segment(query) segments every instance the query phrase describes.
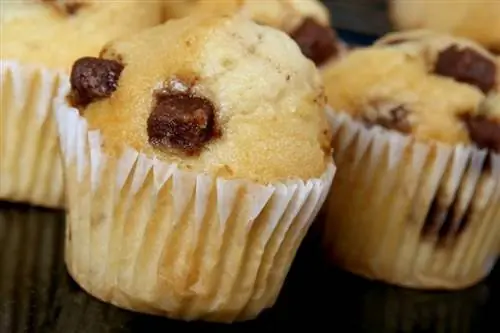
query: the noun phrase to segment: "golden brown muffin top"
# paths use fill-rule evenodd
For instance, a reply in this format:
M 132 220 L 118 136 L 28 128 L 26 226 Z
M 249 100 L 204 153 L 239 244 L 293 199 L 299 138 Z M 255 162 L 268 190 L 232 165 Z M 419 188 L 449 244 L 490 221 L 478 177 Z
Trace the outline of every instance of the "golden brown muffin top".
M 162 16 L 160 2 L 135 0 L 125 1 L 69 0 L 65 1 L 35 0 L 25 0 L 23 1 L 2 1 L 0 28 L 2 32 L 2 59 L 16 60 L 22 63 L 36 64 L 55 69 L 69 70 L 74 60 L 83 55 L 96 55 L 105 43 L 112 39 L 133 33 L 150 26 L 160 24 Z
M 193 12 L 216 13 L 238 13 L 260 24 L 270 26 L 286 32 L 294 39 L 301 49 L 304 55 L 313 61 L 317 65 L 323 65 L 343 51 L 335 32 L 330 28 L 330 15 L 327 9 L 320 1 L 314 0 L 268 0 L 264 1 L 246 0 L 198 0 L 193 8 Z
M 196 5 L 199 0 L 161 0 L 163 4 L 163 8 L 165 15 L 165 20 L 180 18 L 190 15 L 193 9 Z
M 444 33 L 448 33 L 474 40 L 488 48 L 500 50 L 500 12 L 500 1 L 496 0 L 472 0 L 468 1 L 460 0 L 422 1 L 390 0 L 390 8 L 392 20 L 397 28 L 406 30 L 421 29 L 427 29 Z
M 305 179 L 320 177 L 331 160 L 330 140 L 332 136 L 324 113 L 325 101 L 321 79 L 314 65 L 303 56 L 295 43 L 283 32 L 254 23 L 239 16 L 195 16 L 169 21 L 165 24 L 108 44 L 99 58 L 84 58 L 76 61 L 71 75 L 72 87 L 71 99 L 77 104 L 92 128 L 101 130 L 105 139 L 105 148 L 111 154 L 120 154 L 125 145 L 170 163 L 177 163 L 183 168 L 230 178 L 250 179 L 262 183 L 300 178 Z
M 307 17 L 312 18 L 320 24 L 327 26 L 331 23 L 327 8 L 320 2 L 316 0 L 269 0 L 263 1 L 241 0 L 197 0 L 195 10 L 199 10 L 214 13 L 241 12 L 248 17 L 260 24 L 267 25 L 286 32 L 295 30 L 302 22 Z
M 500 113 L 498 109 L 499 77 L 499 69 L 494 57 L 479 45 L 467 40 L 423 31 L 417 32 L 392 34 L 381 39 L 372 47 L 355 51 L 329 69 L 325 74 L 326 92 L 329 104 L 337 111 L 346 112 L 369 125 L 375 124 L 410 135 L 421 141 L 435 140 L 449 144 L 474 143 L 480 147 L 500 152 Z

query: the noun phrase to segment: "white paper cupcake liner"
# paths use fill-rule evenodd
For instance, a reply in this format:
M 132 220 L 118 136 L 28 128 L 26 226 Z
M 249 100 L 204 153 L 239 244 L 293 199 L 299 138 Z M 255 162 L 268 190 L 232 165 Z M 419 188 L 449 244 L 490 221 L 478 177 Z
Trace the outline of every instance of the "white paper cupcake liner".
M 66 76 L 60 73 L 36 67 L 22 65 L 12 61 L 1 60 L 1 76 L 0 139 L 0 200 L 23 202 L 54 208 L 63 206 L 63 183 L 62 172 L 57 135 L 57 127 L 54 119 L 53 100 L 61 83 L 67 81 Z
M 71 275 L 89 293 L 103 300 L 124 308 L 188 320 L 200 319 L 226 322 L 253 318 L 264 309 L 272 306 L 281 288 L 296 250 L 325 199 L 330 188 L 335 169 L 332 163 L 320 179 L 279 183 L 265 186 L 243 180 L 226 180 L 208 175 L 183 171 L 172 165 L 129 149 L 119 157 L 109 157 L 101 147 L 103 138 L 98 130 L 89 131 L 86 120 L 74 109 L 63 105 L 56 111 L 67 183 L 68 213 L 66 243 L 66 263 Z
M 334 156 L 338 169 L 326 206 L 327 218 L 325 225 L 325 244 L 331 259 L 339 265 L 357 274 L 409 287 L 424 288 L 460 288 L 476 283 L 488 275 L 497 256 L 500 231 L 500 155 L 461 145 L 453 147 L 438 143 L 428 144 L 417 142 L 411 138 L 376 126 L 368 130 L 363 124 L 353 120 L 346 114 L 335 114 L 331 112 L 329 116 L 334 132 Z

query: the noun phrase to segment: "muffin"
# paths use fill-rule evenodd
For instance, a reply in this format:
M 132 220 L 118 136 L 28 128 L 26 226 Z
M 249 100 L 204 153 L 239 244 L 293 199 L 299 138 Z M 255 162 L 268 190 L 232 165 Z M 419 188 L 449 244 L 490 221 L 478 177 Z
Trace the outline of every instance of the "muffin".
M 326 205 L 325 246 L 332 261 L 347 270 L 366 277 L 408 287 L 430 289 L 459 289 L 476 283 L 488 275 L 495 260 L 500 239 L 500 124 L 498 77 L 499 70 L 491 54 L 474 42 L 429 32 L 417 32 L 411 37 L 407 34 L 390 35 L 377 42 L 373 47 L 354 51 L 325 74 L 326 95 L 332 110 L 330 120 L 333 127 L 334 158 L 339 169 Z
M 75 59 L 82 55 L 89 54 L 97 55 L 102 46 L 107 40 L 136 31 L 142 28 L 159 23 L 161 16 L 159 12 L 159 4 L 134 1 L 116 3 L 93 1 L 32 1 L 2 2 L 1 18 L 0 28 L 2 32 L 1 73 L 1 100 L 0 119 L 2 119 L 0 130 L 0 200 L 25 202 L 50 207 L 63 207 L 63 185 L 56 126 L 52 119 L 52 101 L 61 82 L 67 80 L 67 73 Z
M 390 3 L 390 15 L 396 29 L 406 30 L 421 29 L 428 29 L 444 33 L 449 33 L 454 35 L 471 39 L 492 50 L 496 50 L 500 52 L 500 35 L 498 32 L 500 29 L 500 1 L 466 1 L 460 0 L 438 1 L 426 1 L 422 0 L 418 1 L 392 0 Z
M 224 0 L 220 1 L 206 0 L 198 0 L 192 12 L 231 13 L 240 13 L 260 24 L 270 26 L 288 33 L 300 47 L 304 55 L 311 60 L 318 66 L 324 67 L 332 63 L 346 52 L 346 47 L 337 37 L 336 33 L 330 26 L 330 15 L 327 9 L 319 0 L 275 0 L 263 1 L 241 0 Z
M 76 61 L 71 72 L 71 90 L 61 89 L 57 117 L 64 161 L 68 206 L 65 259 L 68 270 L 78 284 L 95 297 L 127 309 L 187 320 L 230 321 L 251 319 L 274 303 L 299 245 L 329 191 L 334 170 L 331 154 L 331 134 L 325 111 L 325 99 L 321 79 L 314 65 L 303 56 L 297 46 L 286 34 L 272 28 L 258 25 L 239 16 L 214 16 L 196 15 L 177 20 L 110 43 L 103 49 L 99 58 L 85 57 Z
M 165 18 L 166 20 L 173 19 L 181 18 L 190 15 L 194 6 L 196 5 L 199 0 L 163 0 L 163 7 Z

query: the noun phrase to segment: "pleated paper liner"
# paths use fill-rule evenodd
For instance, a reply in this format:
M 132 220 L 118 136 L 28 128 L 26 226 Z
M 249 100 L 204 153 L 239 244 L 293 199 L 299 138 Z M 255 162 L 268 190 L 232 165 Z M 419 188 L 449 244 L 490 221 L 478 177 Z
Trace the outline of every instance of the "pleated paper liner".
M 63 190 L 62 169 L 60 158 L 57 135 L 57 127 L 54 119 L 53 100 L 61 83 L 67 81 L 64 75 L 60 73 L 33 66 L 22 65 L 13 61 L 1 60 L 1 83 L 0 130 L 0 200 L 23 202 L 54 208 L 63 206 Z
M 75 109 L 62 105 L 57 111 L 67 185 L 68 213 L 66 236 L 66 262 L 70 274 L 89 293 L 103 300 L 124 308 L 188 320 L 199 319 L 224 322 L 254 318 L 264 309 L 274 304 L 297 249 L 328 193 L 335 169 L 331 164 L 321 178 L 304 181 L 292 181 L 264 186 L 246 181 L 220 179 L 208 175 L 182 171 L 176 167 L 129 149 L 121 156 L 114 158 L 105 154 L 101 147 L 103 140 L 99 131 L 89 131 L 86 122 Z
M 455 289 L 473 285 L 488 275 L 497 257 L 500 232 L 500 155 L 460 145 L 453 147 L 438 143 L 428 144 L 417 142 L 410 137 L 376 127 L 368 129 L 345 114 L 335 114 L 331 111 L 330 118 L 334 131 L 334 156 L 338 169 L 326 206 L 325 243 L 330 258 L 338 265 L 352 272 L 371 278 L 409 287 L 432 289 L 446 288 Z
M 223 332 L 253 332 L 293 328 L 311 325 L 328 328 L 335 331 L 355 333 L 400 332 L 431 332 L 462 333 L 477 332 L 481 333 L 498 332 L 498 269 L 489 278 L 488 288 L 482 285 L 459 292 L 439 293 L 416 292 L 364 281 L 336 271 L 329 275 L 310 262 L 320 256 L 314 247 L 316 236 L 309 239 L 310 244 L 303 243 L 276 306 L 255 320 L 239 324 L 223 325 L 181 322 L 129 312 L 101 302 L 84 292 L 67 276 L 63 261 L 64 225 L 64 212 L 41 209 L 33 209 L 26 206 L 0 203 L 0 333 L 28 332 L 51 333 L 158 332 L 187 329 Z M 484 296 L 489 296 L 486 306 L 482 306 Z M 481 317 L 476 321 L 478 312 Z

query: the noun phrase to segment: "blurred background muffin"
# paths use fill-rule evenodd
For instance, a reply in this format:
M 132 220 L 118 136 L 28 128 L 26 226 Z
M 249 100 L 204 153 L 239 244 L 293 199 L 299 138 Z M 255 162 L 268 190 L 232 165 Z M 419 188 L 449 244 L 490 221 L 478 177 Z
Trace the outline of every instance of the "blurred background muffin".
M 500 11 L 500 1 L 490 0 L 465 1 L 459 0 L 437 1 L 415 0 L 410 1 L 406 0 L 390 0 L 390 15 L 395 29 L 401 30 L 426 29 L 468 38 L 481 44 L 488 49 L 500 52 Z
M 112 1 L 77 0 L 53 1 L 23 0 L 25 1 L 2 1 L 2 59 L 14 60 L 24 64 L 40 65 L 46 68 L 69 71 L 74 61 L 84 54 L 97 55 L 102 46 L 111 39 L 121 36 L 128 35 L 144 28 L 160 23 L 162 17 L 160 6 L 157 2 L 135 0 L 118 2 Z
M 62 170 L 60 165 L 55 124 L 52 120 L 52 100 L 75 59 L 84 54 L 97 55 L 100 49 L 109 39 L 134 32 L 161 22 L 160 4 L 156 2 L 130 1 L 122 2 L 98 1 L 26 1 L 2 1 L 0 28 L 2 33 L 1 68 L 2 89 L 1 93 L 0 126 L 0 200 L 19 201 L 50 207 L 63 207 L 63 187 Z
M 181 18 L 185 16 L 190 15 L 194 6 L 200 1 L 198 0 L 159 0 L 163 1 L 163 5 L 164 17 L 165 20 Z
M 324 66 L 333 61 L 346 52 L 346 47 L 340 40 L 331 26 L 329 11 L 324 4 L 316 0 L 271 0 L 267 1 L 237 0 L 224 0 L 220 1 L 206 0 L 198 0 L 192 8 L 192 12 L 213 13 L 239 13 L 246 17 L 251 19 L 260 24 L 270 26 L 283 31 L 290 35 L 300 47 L 304 55 L 310 59 L 318 66 Z
M 70 106 L 61 107 L 57 113 L 67 179 L 68 207 L 66 246 L 66 264 L 71 275 L 83 289 L 102 300 L 128 309 L 186 320 L 199 319 L 224 322 L 251 319 L 274 304 L 298 247 L 329 191 L 334 171 L 331 154 L 331 135 L 325 111 L 325 97 L 319 73 L 313 63 L 305 58 L 294 41 L 277 29 L 257 24 L 239 15 L 192 15 L 110 43 L 102 51 L 100 57 L 84 57 L 75 62 L 71 75 Z
M 472 285 L 487 276 L 496 259 L 500 232 L 500 117 L 498 111 L 498 69 L 493 55 L 474 42 L 446 35 L 421 31 L 387 36 L 371 47 L 353 51 L 324 74 L 328 103 L 333 109 L 331 120 L 334 131 L 334 158 L 339 167 L 326 208 L 325 241 L 330 259 L 342 267 L 363 276 L 409 287 L 428 289 L 457 289 Z

